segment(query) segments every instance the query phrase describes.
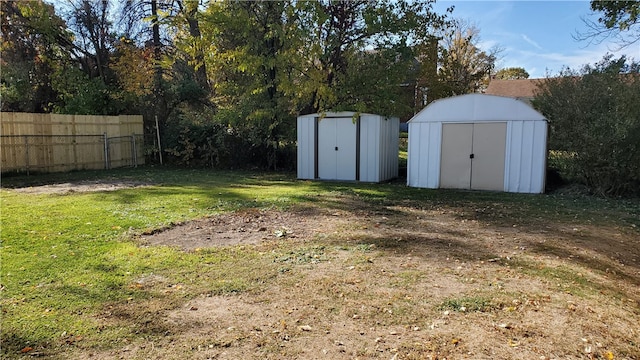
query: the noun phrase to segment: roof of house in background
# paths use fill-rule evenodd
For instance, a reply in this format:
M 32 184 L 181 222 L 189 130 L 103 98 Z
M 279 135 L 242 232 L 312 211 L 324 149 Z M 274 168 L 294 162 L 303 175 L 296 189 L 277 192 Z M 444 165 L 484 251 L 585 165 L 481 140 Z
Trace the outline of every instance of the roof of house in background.
M 546 79 L 516 79 L 510 80 L 492 79 L 485 91 L 485 94 L 502 96 L 531 99 L 534 97 L 537 90 L 537 86 Z

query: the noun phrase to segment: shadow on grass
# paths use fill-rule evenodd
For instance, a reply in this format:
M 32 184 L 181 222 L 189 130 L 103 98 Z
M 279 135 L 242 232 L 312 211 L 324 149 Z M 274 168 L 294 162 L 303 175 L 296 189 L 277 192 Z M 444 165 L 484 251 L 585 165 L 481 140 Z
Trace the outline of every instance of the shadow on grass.
M 634 226 L 638 220 L 638 204 L 632 201 L 617 201 L 595 198 L 513 194 L 400 188 L 394 184 L 384 184 L 374 189 L 367 185 L 348 186 L 335 184 L 319 184 L 318 188 L 326 190 L 322 196 L 304 196 L 299 200 L 314 203 L 331 211 L 339 211 L 354 221 L 364 221 L 368 218 L 387 217 L 387 230 L 379 229 L 375 235 L 357 236 L 351 240 L 364 244 L 375 244 L 378 248 L 405 256 L 420 256 L 426 260 L 453 258 L 463 261 L 477 261 L 499 258 L 498 254 L 521 247 L 524 254 L 534 254 L 591 269 L 600 277 L 620 282 L 621 288 L 615 288 L 609 281 L 592 279 L 590 285 L 593 289 L 633 299 L 640 305 L 640 298 L 635 290 L 640 286 L 640 231 Z M 504 240 L 491 244 L 474 238 L 470 232 L 454 229 L 457 222 L 475 223 L 485 236 L 505 236 Z M 417 214 L 427 218 L 433 216 L 431 225 L 418 224 L 411 218 Z M 568 273 L 560 274 L 569 282 L 580 284 L 584 279 Z M 536 264 L 523 264 L 529 273 L 536 274 Z M 451 226 L 438 226 L 437 221 L 446 221 Z M 552 276 L 542 271 L 537 271 L 538 276 Z

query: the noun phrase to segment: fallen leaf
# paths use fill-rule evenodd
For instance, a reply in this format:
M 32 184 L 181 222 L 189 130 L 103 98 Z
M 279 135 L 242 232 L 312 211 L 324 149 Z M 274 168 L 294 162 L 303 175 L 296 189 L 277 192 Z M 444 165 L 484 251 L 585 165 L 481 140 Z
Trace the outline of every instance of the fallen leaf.
M 614 358 L 614 354 L 610 351 L 608 351 L 604 354 L 605 358 L 605 359 L 609 360 L 613 360 Z
M 24 348 L 21 351 L 21 353 L 27 353 L 33 350 L 33 348 L 32 347 L 28 347 L 28 346 Z
M 460 340 L 460 339 L 455 338 L 451 340 L 451 344 L 454 344 L 452 345 L 457 346 L 459 344 Z

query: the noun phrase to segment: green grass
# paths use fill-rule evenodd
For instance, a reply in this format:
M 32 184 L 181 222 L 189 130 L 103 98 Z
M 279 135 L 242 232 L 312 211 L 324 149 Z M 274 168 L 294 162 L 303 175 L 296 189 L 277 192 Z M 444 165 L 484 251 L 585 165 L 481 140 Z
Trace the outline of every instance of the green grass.
M 41 176 L 4 178 L 2 187 L 12 188 L 81 180 L 112 179 L 150 182 L 153 186 L 108 192 L 37 195 L 0 190 L 1 234 L 2 353 L 6 355 L 15 354 L 23 347 L 62 348 L 69 334 L 100 334 L 100 344 L 147 330 L 138 328 L 123 328 L 115 324 L 101 324 L 97 319 L 112 304 L 130 303 L 132 307 L 142 307 L 152 299 L 164 299 L 166 304 L 180 304 L 184 299 L 201 294 L 224 294 L 254 291 L 291 266 L 325 260 L 324 248 L 319 246 L 277 249 L 274 256 L 263 256 L 253 247 L 211 249 L 189 253 L 166 247 L 141 247 L 131 240 L 131 236 L 204 216 L 246 208 L 269 208 L 284 209 L 309 202 L 330 208 L 345 206 L 335 198 L 352 198 L 374 206 L 381 211 L 398 203 L 419 208 L 448 210 L 463 218 L 503 225 L 534 226 L 565 221 L 575 224 L 612 223 L 632 231 L 640 226 L 640 203 L 634 200 L 619 201 L 582 197 L 510 194 L 457 191 L 442 191 L 408 188 L 401 182 L 380 184 L 298 181 L 290 174 L 144 168 L 96 172 L 79 172 Z M 488 305 L 479 300 L 455 299 L 441 306 L 457 310 L 460 306 L 481 311 Z M 139 280 L 152 275 L 164 280 L 148 286 Z
M 492 298 L 476 296 L 474 297 L 451 298 L 442 302 L 438 307 L 439 310 L 450 310 L 462 312 L 488 312 L 501 309 L 502 306 L 493 302 Z

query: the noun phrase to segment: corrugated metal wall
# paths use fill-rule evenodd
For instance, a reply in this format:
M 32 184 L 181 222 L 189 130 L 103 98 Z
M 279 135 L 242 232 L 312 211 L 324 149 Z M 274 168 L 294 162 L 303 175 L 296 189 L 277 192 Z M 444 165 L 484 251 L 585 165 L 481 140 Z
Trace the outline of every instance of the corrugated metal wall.
M 524 193 L 544 193 L 545 182 L 547 130 L 547 121 L 507 121 L 507 129 L 505 163 L 504 191 Z M 409 124 L 408 166 L 407 185 L 412 187 L 439 188 L 442 133 L 442 122 L 416 122 Z
M 306 117 L 298 117 L 297 122 L 297 179 L 314 179 L 315 175 L 315 117 L 311 116 Z
M 407 185 L 412 187 L 435 188 L 439 188 L 441 149 L 442 123 L 409 123 L 409 129 Z
M 380 182 L 392 179 L 398 176 L 399 122 L 399 118 L 387 118 L 383 116 L 366 114 L 361 117 L 360 181 L 369 182 Z
M 503 188 L 507 192 L 540 193 L 544 192 L 546 168 L 547 123 L 544 116 L 528 105 L 511 98 L 480 94 L 467 94 L 439 100 L 432 103 L 413 117 L 409 122 L 408 166 L 407 185 L 416 187 L 435 188 L 441 187 L 440 181 L 442 150 L 442 127 L 444 123 L 480 123 L 507 122 L 506 137 Z
M 382 116 L 370 114 L 360 114 L 360 120 L 359 181 L 368 182 L 379 182 L 388 180 L 398 176 L 399 118 L 386 118 Z M 297 139 L 298 143 L 297 162 L 297 178 L 302 179 L 315 179 L 315 174 L 316 148 L 314 143 L 317 139 L 315 133 L 316 129 L 315 124 L 318 114 L 311 114 L 297 117 Z M 355 113 L 343 112 L 339 113 L 325 113 L 325 117 L 343 117 L 350 120 Z
M 546 146 L 547 140 L 547 123 L 544 121 L 510 121 L 507 125 L 507 137 L 505 165 L 505 191 L 511 192 L 530 193 L 543 193 L 545 186 L 545 175 L 547 152 Z

